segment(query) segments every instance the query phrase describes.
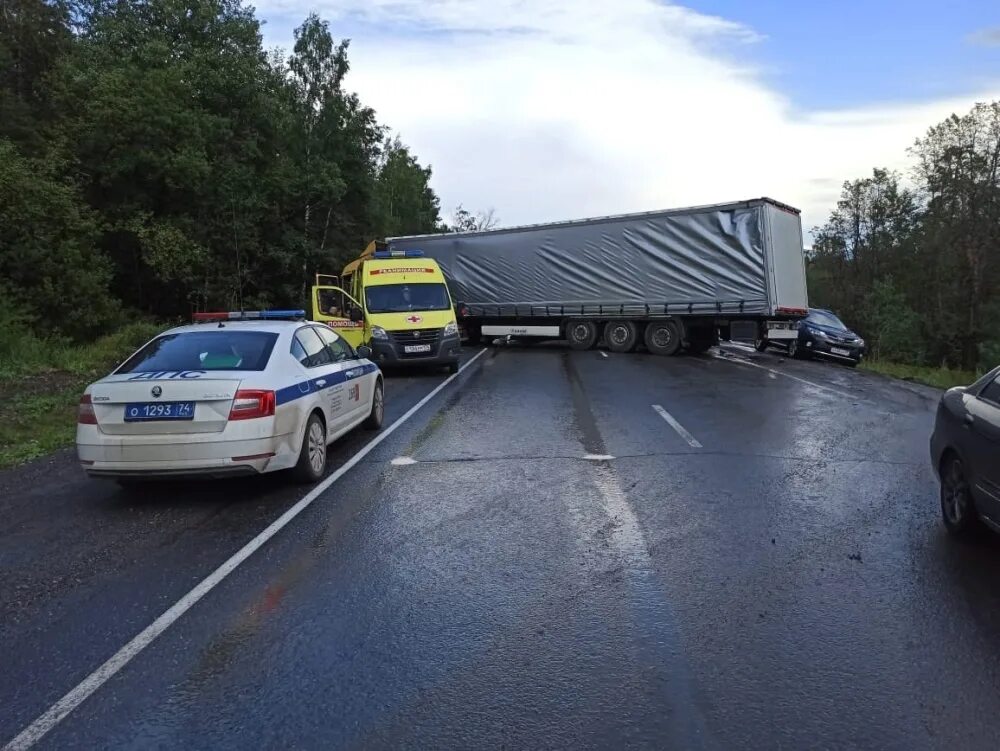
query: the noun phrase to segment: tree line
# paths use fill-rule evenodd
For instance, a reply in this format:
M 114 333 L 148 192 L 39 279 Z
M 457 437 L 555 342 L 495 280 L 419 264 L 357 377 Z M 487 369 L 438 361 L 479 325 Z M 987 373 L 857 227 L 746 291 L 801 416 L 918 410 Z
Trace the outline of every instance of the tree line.
M 847 324 L 864 335 L 875 357 L 921 365 L 954 367 L 970 370 L 990 368 L 1000 364 L 1000 102 L 976 104 L 966 115 L 954 115 L 929 129 L 909 150 L 914 163 L 909 179 L 886 169 L 874 169 L 871 176 L 844 183 L 841 196 L 827 223 L 814 230 L 814 244 L 807 257 L 810 304 L 835 310 Z
M 335 40 L 326 22 L 312 14 L 296 29 L 292 51 L 264 50 L 259 20 L 240 0 L 0 0 L 0 306 L 43 333 L 83 339 L 101 333 L 135 312 L 165 317 L 184 316 L 198 308 L 302 307 L 314 272 L 336 273 L 373 238 L 441 230 L 439 201 L 429 184 L 431 173 L 344 83 L 350 69 L 347 40 Z

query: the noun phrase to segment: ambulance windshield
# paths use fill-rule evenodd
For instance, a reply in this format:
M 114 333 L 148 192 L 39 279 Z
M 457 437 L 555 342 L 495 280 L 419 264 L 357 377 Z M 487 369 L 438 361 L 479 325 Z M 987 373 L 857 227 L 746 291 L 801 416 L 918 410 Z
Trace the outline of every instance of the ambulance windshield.
M 368 287 L 365 292 L 367 309 L 369 313 L 448 310 L 451 306 L 446 286 L 441 283 L 419 283 L 417 284 L 401 284 L 381 285 Z

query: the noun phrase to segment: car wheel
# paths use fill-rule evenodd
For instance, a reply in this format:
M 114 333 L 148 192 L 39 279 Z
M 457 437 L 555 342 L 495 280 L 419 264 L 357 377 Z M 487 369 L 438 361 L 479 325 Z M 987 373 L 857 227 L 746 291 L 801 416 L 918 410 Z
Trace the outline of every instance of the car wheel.
M 595 324 L 590 321 L 573 321 L 566 327 L 566 337 L 571 348 L 578 351 L 589 350 L 596 344 L 598 332 Z
M 376 382 L 372 403 L 372 408 L 369 416 L 364 423 L 365 428 L 369 430 L 376 430 L 380 429 L 383 423 L 384 415 L 384 390 L 382 380 Z
M 645 345 L 652 354 L 668 356 L 677 354 L 681 346 L 681 338 L 679 328 L 675 322 L 669 321 L 655 321 L 648 324 L 644 334 Z
M 943 522 L 950 533 L 959 537 L 966 537 L 977 531 L 981 524 L 971 496 L 969 485 L 966 478 L 962 461 L 953 455 L 945 461 L 941 471 L 940 498 Z
M 323 475 L 325 470 L 327 453 L 326 430 L 322 420 L 317 413 L 312 413 L 306 423 L 299 458 L 293 472 L 296 481 L 303 483 L 313 483 L 319 480 Z
M 610 350 L 617 353 L 625 353 L 630 352 L 635 348 L 638 338 L 638 331 L 636 325 L 631 321 L 613 321 L 606 324 L 605 331 L 605 339 Z

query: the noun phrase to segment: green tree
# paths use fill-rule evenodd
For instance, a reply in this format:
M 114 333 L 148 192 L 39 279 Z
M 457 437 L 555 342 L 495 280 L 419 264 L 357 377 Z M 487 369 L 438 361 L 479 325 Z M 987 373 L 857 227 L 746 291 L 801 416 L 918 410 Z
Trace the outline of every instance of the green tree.
M 94 246 L 98 230 L 92 213 L 84 207 L 76 190 L 52 174 L 46 163 L 22 156 L 11 142 L 0 139 L 0 296 L 33 317 L 38 331 L 66 335 L 80 339 L 100 333 L 116 318 L 117 306 L 108 294 L 110 265 Z
M 869 315 L 871 308 L 866 305 L 878 279 L 890 276 L 908 276 L 913 261 L 919 228 L 920 212 L 915 194 L 901 185 L 899 174 L 883 169 L 874 169 L 871 177 L 844 183 L 841 197 L 827 224 L 814 230 L 814 242 L 807 266 L 810 298 L 815 305 L 836 310 L 852 325 L 863 331 L 874 324 Z
M 0 138 L 5 137 L 18 144 L 22 152 L 33 156 L 41 153 L 45 147 L 44 131 L 39 126 L 47 123 L 52 116 L 49 106 L 47 77 L 56 63 L 71 47 L 73 38 L 70 26 L 72 5 L 62 0 L 0 0 Z
M 423 168 L 398 137 L 387 142 L 383 149 L 378 171 L 376 192 L 380 215 L 380 235 L 386 236 L 431 233 L 438 229 L 440 222 L 440 207 L 438 198 L 430 186 L 431 168 Z
M 953 325 L 947 333 L 955 347 L 937 346 L 938 354 L 964 368 L 972 370 L 978 363 L 981 342 L 1000 324 L 1000 320 L 988 320 L 984 314 L 998 298 L 1000 291 L 1000 101 L 987 104 L 978 104 L 965 116 L 954 115 L 929 130 L 925 137 L 917 140 L 912 151 L 917 160 L 916 172 L 923 182 L 927 195 L 923 258 L 934 271 L 939 318 Z M 947 310 L 961 311 L 957 321 Z
M 69 152 L 85 198 L 102 218 L 102 246 L 115 263 L 114 291 L 129 305 L 160 314 L 186 313 L 194 302 L 231 297 L 239 284 L 235 261 L 234 238 L 239 234 L 238 217 L 244 214 L 259 186 L 262 150 L 275 128 L 262 117 L 272 112 L 265 99 L 273 77 L 262 50 L 258 25 L 251 12 L 235 0 L 162 0 L 156 3 L 121 2 L 95 8 L 78 43 L 57 70 L 52 97 L 64 114 L 57 137 Z M 243 244 L 252 247 L 255 237 L 248 231 Z

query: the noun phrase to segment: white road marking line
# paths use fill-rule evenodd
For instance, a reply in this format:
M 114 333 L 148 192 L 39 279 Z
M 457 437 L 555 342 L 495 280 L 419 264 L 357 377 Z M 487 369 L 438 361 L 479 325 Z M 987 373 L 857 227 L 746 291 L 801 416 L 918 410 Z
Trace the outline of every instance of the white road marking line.
M 693 437 L 675 418 L 660 405 L 651 405 L 652 407 L 689 445 L 695 448 L 703 448 L 702 444 Z
M 410 457 L 404 457 L 397 457 L 392 459 L 390 463 L 394 466 L 403 466 L 412 465 L 418 463 L 417 460 Z
M 777 380 L 777 374 L 773 372 L 769 372 L 768 374 L 769 378 Z
M 607 353 L 603 351 L 599 351 L 599 353 L 602 357 L 607 358 L 609 357 Z
M 588 453 L 583 456 L 583 459 L 587 460 L 598 461 L 603 461 L 615 459 L 615 456 L 611 455 L 603 454 L 592 454 Z
M 483 349 L 467 361 L 459 370 L 436 387 L 340 467 L 327 477 L 154 621 L 4 746 L 4 751 L 22 751 L 32 746 L 125 666 L 241 564 L 295 518 L 316 499 L 453 381 L 488 350 Z
M 719 354 L 712 355 L 718 359 L 763 370 L 775 376 L 782 376 L 799 382 L 817 389 L 822 390 L 853 401 L 867 402 L 868 400 L 831 387 L 816 383 L 800 377 L 764 366 L 750 361 L 740 357 L 727 356 Z

